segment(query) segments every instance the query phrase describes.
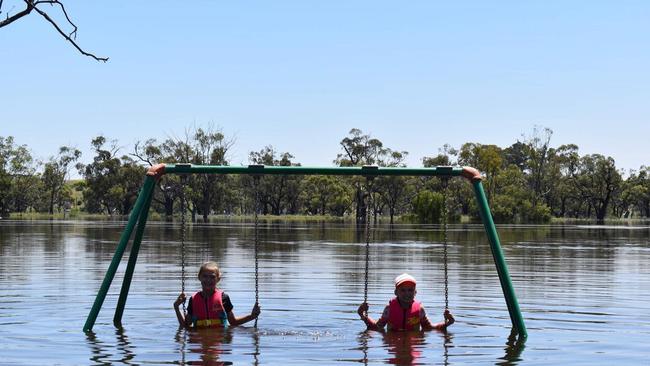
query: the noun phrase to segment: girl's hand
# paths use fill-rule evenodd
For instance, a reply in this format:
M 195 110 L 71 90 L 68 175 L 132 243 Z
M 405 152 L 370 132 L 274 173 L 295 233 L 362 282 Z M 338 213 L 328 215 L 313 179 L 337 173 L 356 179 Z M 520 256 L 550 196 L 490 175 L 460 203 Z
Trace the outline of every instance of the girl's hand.
M 369 308 L 369 306 L 367 302 L 364 302 L 359 306 L 358 311 L 357 311 L 360 316 L 362 316 L 368 312 Z
M 184 303 L 186 299 L 186 297 L 184 293 L 181 293 L 178 297 L 174 303 L 174 307 L 177 307 Z
M 260 307 L 258 303 L 255 303 L 253 308 L 251 314 L 253 318 L 254 319 L 258 317 L 261 312 L 261 311 Z
M 448 309 L 446 310 L 445 310 L 443 315 L 445 320 L 445 325 L 448 326 L 454 323 L 455 321 L 455 319 Z

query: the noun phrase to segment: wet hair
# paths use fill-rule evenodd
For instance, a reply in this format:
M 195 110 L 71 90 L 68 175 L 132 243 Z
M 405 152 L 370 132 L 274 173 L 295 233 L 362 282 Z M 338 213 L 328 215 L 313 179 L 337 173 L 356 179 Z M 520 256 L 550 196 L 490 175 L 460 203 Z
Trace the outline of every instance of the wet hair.
M 212 261 L 208 261 L 208 262 L 203 263 L 200 267 L 198 274 L 199 278 L 203 271 L 209 270 L 213 270 L 217 273 L 217 277 L 220 278 L 221 275 L 220 270 L 216 262 Z

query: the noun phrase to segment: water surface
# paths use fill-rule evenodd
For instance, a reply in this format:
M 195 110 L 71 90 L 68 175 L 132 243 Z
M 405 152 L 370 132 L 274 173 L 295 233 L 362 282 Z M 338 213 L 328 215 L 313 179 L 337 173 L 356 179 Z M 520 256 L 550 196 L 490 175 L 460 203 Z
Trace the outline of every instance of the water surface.
M 124 329 L 116 330 L 111 323 L 128 254 L 127 252 L 92 332 L 81 331 L 121 234 L 125 222 L 0 221 L 0 364 L 14 365 L 55 364 L 215 364 L 258 365 L 405 364 L 448 365 L 649 364 L 650 296 L 647 287 L 650 280 L 650 226 L 498 226 L 504 251 L 530 337 L 523 344 L 510 337 L 510 321 L 482 225 L 452 225 L 449 235 L 449 304 L 457 320 L 448 333 L 384 334 L 366 331 L 355 310 L 363 300 L 365 245 L 363 235 L 349 226 L 330 224 L 265 224 L 261 229 L 259 291 L 262 313 L 256 330 L 250 324 L 220 332 L 179 332 L 172 305 L 181 288 L 180 226 L 168 223 L 148 224 L 123 319 Z M 406 270 L 418 279 L 418 299 L 423 302 L 432 319 L 441 321 L 444 301 L 442 232 L 437 226 L 377 227 L 370 250 L 369 293 L 372 315 L 376 318 L 392 295 L 392 278 Z M 186 244 L 187 290 L 200 289 L 195 274 L 203 260 L 217 260 L 223 271 L 221 286 L 231 297 L 237 316 L 251 311 L 255 296 L 253 228 L 249 223 L 216 223 L 191 227 Z

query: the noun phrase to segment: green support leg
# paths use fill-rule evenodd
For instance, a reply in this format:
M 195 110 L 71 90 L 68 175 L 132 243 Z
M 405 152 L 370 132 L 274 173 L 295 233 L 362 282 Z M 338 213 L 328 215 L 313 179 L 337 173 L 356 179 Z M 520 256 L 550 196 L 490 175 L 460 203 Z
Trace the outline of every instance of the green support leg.
M 527 337 L 527 332 L 510 277 L 506 262 L 500 244 L 499 238 L 496 229 L 489 207 L 485 193 L 480 180 L 476 180 L 472 182 L 479 207 L 481 217 L 487 234 L 500 282 L 514 330 L 523 338 Z
M 154 186 L 147 192 L 142 193 L 147 195 L 147 199 L 140 214 L 140 217 L 131 249 L 129 259 L 123 281 L 113 321 L 115 327 L 122 328 L 121 320 L 128 295 L 133 274 L 137 260 L 143 234 L 147 221 L 150 206 L 153 196 L 153 190 L 155 186 Z
M 155 177 L 147 176 L 142 190 L 138 197 L 126 227 L 122 234 L 121 238 L 103 281 L 87 319 L 83 329 L 86 332 L 92 329 L 111 284 L 136 223 L 138 221 L 145 202 L 147 199 L 147 195 L 145 192 L 151 191 L 155 182 Z

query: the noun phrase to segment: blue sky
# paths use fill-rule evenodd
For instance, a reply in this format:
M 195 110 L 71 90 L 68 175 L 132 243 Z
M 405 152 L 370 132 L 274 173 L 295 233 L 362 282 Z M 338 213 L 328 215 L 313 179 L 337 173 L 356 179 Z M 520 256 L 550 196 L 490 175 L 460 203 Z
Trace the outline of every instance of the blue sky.
M 272 144 L 278 152 L 291 152 L 302 165 L 328 166 L 340 151 L 338 143 L 354 126 L 379 139 L 389 148 L 409 151 L 409 166 L 419 166 L 422 157 L 435 155 L 445 142 L 457 148 L 466 141 L 507 147 L 539 125 L 553 129 L 552 146 L 575 142 L 581 154 L 598 153 L 614 157 L 618 167 L 627 170 L 650 164 L 647 146 L 650 110 L 650 1 L 462 1 L 446 2 L 424 1 L 195 1 L 191 7 L 175 2 L 65 1 L 68 12 L 79 27 L 77 41 L 86 50 L 111 59 L 105 64 L 80 55 L 35 13 L 0 30 L 0 62 L 3 86 L 0 90 L 0 136 L 14 136 L 18 144 L 27 144 L 38 158 L 45 159 L 63 145 L 73 145 L 85 151 L 84 161 L 91 160 L 90 140 L 99 133 L 119 141 L 127 153 L 135 141 L 181 135 L 187 126 L 213 124 L 236 141 L 230 158 L 233 164 L 247 163 L 248 152 Z M 22 2 L 6 0 L 3 11 L 22 9 Z

